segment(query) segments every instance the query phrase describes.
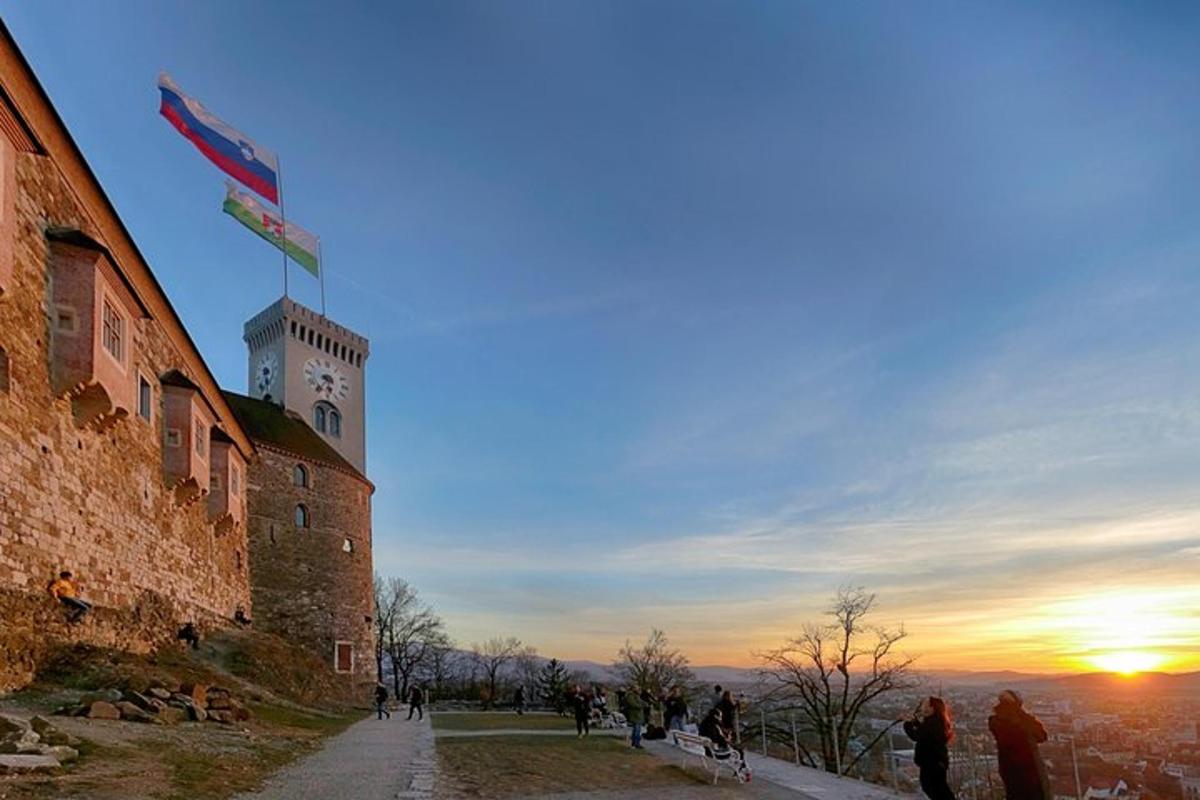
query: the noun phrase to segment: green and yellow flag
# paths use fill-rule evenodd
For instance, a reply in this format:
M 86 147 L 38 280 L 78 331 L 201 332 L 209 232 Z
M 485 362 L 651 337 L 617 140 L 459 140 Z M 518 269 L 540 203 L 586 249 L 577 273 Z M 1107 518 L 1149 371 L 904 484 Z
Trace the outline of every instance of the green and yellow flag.
M 255 233 L 281 250 L 315 277 L 320 277 L 319 238 L 313 234 L 292 223 L 286 223 L 286 237 L 284 233 L 284 223 L 274 211 L 261 204 L 254 196 L 241 191 L 231 182 L 227 182 L 227 195 L 222 209 Z

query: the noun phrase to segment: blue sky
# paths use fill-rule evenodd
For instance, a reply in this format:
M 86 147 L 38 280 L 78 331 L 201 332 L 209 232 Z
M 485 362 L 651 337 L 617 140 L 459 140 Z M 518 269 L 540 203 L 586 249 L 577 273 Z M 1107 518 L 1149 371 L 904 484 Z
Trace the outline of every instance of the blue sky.
M 744 663 L 818 613 L 833 587 L 850 581 L 880 591 L 884 619 L 904 622 L 928 665 L 1060 668 L 1107 648 L 1151 648 L 1181 667 L 1200 646 L 1200 602 L 1196 491 L 1200 460 L 1200 200 L 1199 9 L 1183 5 L 921 3 L 555 2 L 538 3 L 0 3 L 8 24 L 222 383 L 246 389 L 241 323 L 281 293 L 278 255 L 220 214 L 224 178 L 157 115 L 156 73 L 164 69 L 216 113 L 280 153 L 289 217 L 323 236 L 330 316 L 369 336 L 369 472 L 376 484 L 376 566 L 415 582 L 463 642 L 512 632 L 554 656 L 604 659 L 657 624 L 702 662 Z M 1139 613 L 1116 638 L 1099 623 L 1113 597 Z M 293 296 L 316 306 L 316 285 L 293 270 Z

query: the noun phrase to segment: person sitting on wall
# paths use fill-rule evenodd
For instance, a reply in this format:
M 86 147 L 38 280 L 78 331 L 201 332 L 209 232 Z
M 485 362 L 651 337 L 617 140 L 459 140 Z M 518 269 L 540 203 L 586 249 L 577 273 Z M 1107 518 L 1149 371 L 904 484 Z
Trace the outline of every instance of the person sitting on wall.
M 237 624 L 243 627 L 248 627 L 252 625 L 251 619 L 247 616 L 243 606 L 239 605 L 236 609 L 233 618 Z
M 48 591 L 58 602 L 71 610 L 68 616 L 68 622 L 72 624 L 79 622 L 83 616 L 91 611 L 92 606 L 78 597 L 79 590 L 71 572 L 65 570 L 59 573 L 59 577 L 48 585 Z
M 194 650 L 199 650 L 200 636 L 193 621 L 189 621 L 177 632 L 177 639 L 186 643 Z

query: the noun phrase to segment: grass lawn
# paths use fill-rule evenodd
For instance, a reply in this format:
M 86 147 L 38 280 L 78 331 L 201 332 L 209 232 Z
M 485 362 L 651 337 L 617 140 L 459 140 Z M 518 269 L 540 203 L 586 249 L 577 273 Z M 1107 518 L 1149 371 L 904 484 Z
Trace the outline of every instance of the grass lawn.
M 698 779 L 645 752 L 635 751 L 618 739 L 594 737 L 581 740 L 574 737 L 511 736 L 440 738 L 436 749 L 439 768 L 455 797 L 494 800 L 505 798 L 523 798 L 546 793 L 697 785 Z
M 574 732 L 575 728 L 573 717 L 562 717 L 552 714 L 528 714 L 520 716 L 512 712 L 479 712 L 477 713 L 433 713 L 432 718 L 432 726 L 435 730 L 464 731 L 508 729 L 533 730 L 561 730 Z

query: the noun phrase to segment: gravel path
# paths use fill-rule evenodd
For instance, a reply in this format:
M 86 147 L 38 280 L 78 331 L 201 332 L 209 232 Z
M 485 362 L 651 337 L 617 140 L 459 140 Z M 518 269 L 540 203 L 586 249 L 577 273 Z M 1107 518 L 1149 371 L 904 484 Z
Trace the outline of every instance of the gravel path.
M 432 731 L 428 720 L 410 722 L 394 717 L 390 720 L 369 719 L 358 723 L 326 742 L 322 749 L 310 756 L 286 767 L 269 780 L 262 792 L 240 795 L 235 800 L 298 800 L 302 798 L 350 798 L 354 800 L 425 800 L 432 796 L 434 771 Z
M 436 738 L 471 738 L 493 736 L 534 736 L 567 737 L 576 738 L 578 734 L 573 730 L 555 730 L 504 728 L 502 729 L 456 730 L 440 729 L 436 731 Z M 622 729 L 592 729 L 590 737 L 607 736 L 624 738 L 629 736 L 629 731 Z

